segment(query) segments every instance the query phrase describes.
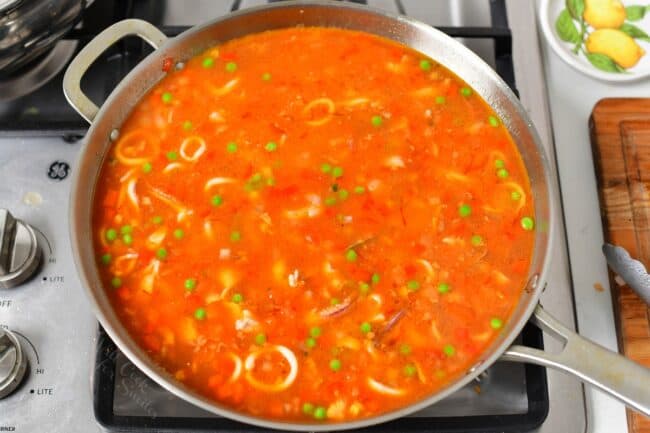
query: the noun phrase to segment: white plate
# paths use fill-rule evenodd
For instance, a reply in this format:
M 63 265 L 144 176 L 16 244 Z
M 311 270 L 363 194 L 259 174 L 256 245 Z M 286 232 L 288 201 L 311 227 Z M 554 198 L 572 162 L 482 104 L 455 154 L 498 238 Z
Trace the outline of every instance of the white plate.
M 650 42 L 634 39 L 646 52 L 636 65 L 620 73 L 606 72 L 598 69 L 589 62 L 583 53 L 574 54 L 572 50 L 575 44 L 562 41 L 557 34 L 555 27 L 555 22 L 559 14 L 566 6 L 564 0 L 541 0 L 539 14 L 540 25 L 545 38 L 557 55 L 573 67 L 585 74 L 598 79 L 611 82 L 628 82 L 650 77 Z M 629 22 L 643 30 L 650 35 L 650 11 L 649 10 L 641 21 Z M 643 0 L 622 0 L 623 6 L 650 4 L 650 2 Z

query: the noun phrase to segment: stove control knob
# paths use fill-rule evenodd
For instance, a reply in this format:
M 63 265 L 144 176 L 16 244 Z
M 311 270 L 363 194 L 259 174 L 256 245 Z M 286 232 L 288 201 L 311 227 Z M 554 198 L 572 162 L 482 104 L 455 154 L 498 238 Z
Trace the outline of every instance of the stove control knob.
M 34 229 L 23 221 L 15 219 L 9 211 L 5 209 L 0 209 L 0 289 L 6 289 L 14 287 L 24 282 L 36 272 L 40 263 L 42 256 L 41 250 L 38 244 Z
M 15 335 L 9 331 L 0 328 L 0 400 L 11 394 L 20 384 L 24 377 L 27 369 L 27 360 L 19 342 Z

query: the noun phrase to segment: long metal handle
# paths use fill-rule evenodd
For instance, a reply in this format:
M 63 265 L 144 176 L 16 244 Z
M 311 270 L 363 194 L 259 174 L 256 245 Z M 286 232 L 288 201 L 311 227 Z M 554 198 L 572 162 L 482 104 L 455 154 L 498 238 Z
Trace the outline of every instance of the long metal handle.
M 67 68 L 63 81 L 63 90 L 66 98 L 73 108 L 91 124 L 99 109 L 82 91 L 80 85 L 82 77 L 93 62 L 114 43 L 123 38 L 130 35 L 137 35 L 157 49 L 167 40 L 166 36 L 156 27 L 145 21 L 134 19 L 127 19 L 109 26 L 92 40 L 80 51 Z
M 563 350 L 558 353 L 548 353 L 542 350 L 525 346 L 513 345 L 504 354 L 500 359 L 504 361 L 526 362 L 553 368 L 577 377 L 584 382 L 591 384 L 613 396 L 632 408 L 650 417 L 650 369 L 647 368 L 584 338 L 567 328 L 538 305 L 533 316 L 533 322 L 542 329 L 565 343 Z

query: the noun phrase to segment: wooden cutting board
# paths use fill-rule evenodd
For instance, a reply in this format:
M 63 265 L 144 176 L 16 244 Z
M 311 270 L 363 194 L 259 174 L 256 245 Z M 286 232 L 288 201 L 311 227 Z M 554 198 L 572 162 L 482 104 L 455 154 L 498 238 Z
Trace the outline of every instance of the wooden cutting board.
M 590 120 L 591 140 L 605 241 L 625 247 L 633 257 L 641 260 L 650 270 L 650 98 L 618 98 L 600 100 L 593 109 Z M 617 333 L 621 349 L 627 357 L 650 367 L 650 311 L 644 302 L 621 281 L 617 281 L 610 269 L 609 274 L 617 325 Z M 650 433 L 650 419 L 628 410 L 629 431 L 636 433 Z

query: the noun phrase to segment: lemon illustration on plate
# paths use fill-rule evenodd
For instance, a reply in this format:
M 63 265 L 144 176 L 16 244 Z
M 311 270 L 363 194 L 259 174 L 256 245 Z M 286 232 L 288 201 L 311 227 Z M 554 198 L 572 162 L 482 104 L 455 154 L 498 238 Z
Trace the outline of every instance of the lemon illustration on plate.
M 585 47 L 588 53 L 596 53 L 606 55 L 623 68 L 630 68 L 636 65 L 645 52 L 632 37 L 620 30 L 608 28 L 604 28 L 593 31 L 588 37 L 585 42 Z
M 572 44 L 572 52 L 577 55 L 584 55 L 589 63 L 594 67 L 603 71 L 613 73 L 626 73 L 628 69 L 637 65 L 642 57 L 647 53 L 640 43 L 650 42 L 650 37 L 639 23 L 646 15 L 650 15 L 650 5 L 637 4 L 625 7 L 621 0 L 564 0 L 565 7 L 559 14 L 555 22 L 555 30 L 557 35 L 562 41 Z
M 618 0 L 585 0 L 585 7 L 583 17 L 585 21 L 595 29 L 604 29 L 608 28 L 613 29 L 618 29 L 625 22 L 626 16 L 626 12 L 622 3 Z

